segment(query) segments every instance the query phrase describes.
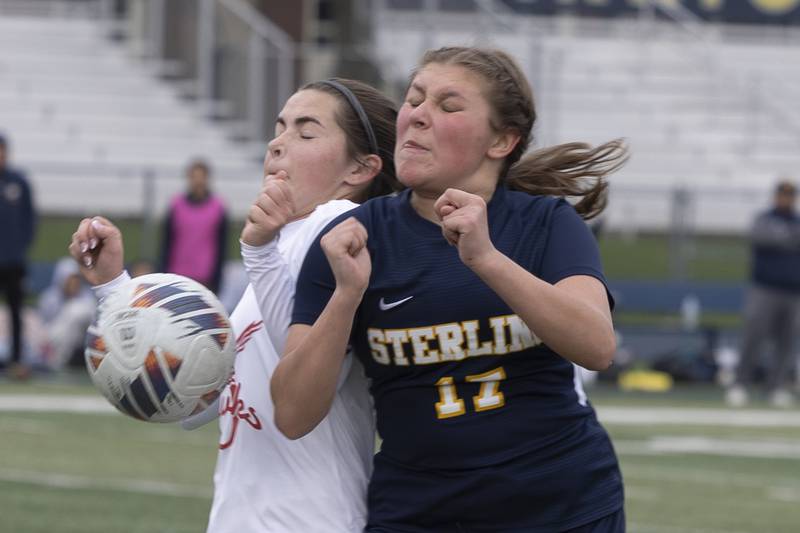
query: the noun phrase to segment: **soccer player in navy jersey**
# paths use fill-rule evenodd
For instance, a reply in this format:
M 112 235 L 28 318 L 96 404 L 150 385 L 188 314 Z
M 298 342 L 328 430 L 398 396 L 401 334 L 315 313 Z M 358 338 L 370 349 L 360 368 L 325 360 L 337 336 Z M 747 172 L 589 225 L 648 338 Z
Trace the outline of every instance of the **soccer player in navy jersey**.
M 368 532 L 546 532 L 617 533 L 625 530 L 622 479 L 613 447 L 581 388 L 576 365 L 600 371 L 610 365 L 615 352 L 612 307 L 594 238 L 583 220 L 599 213 L 605 205 L 606 175 L 622 165 L 627 153 L 618 140 L 594 148 L 573 142 L 524 155 L 536 117 L 530 86 L 513 60 L 504 52 L 471 48 L 444 48 L 426 53 L 414 74 L 398 117 L 395 157 L 398 179 L 410 189 L 391 197 L 376 198 L 334 221 L 309 252 L 299 276 L 293 317 L 284 355 L 271 381 L 277 427 L 290 438 L 301 438 L 326 416 L 348 344 L 363 363 L 371 383 L 382 447 L 376 457 L 368 494 Z M 575 208 L 560 197 L 578 198 Z

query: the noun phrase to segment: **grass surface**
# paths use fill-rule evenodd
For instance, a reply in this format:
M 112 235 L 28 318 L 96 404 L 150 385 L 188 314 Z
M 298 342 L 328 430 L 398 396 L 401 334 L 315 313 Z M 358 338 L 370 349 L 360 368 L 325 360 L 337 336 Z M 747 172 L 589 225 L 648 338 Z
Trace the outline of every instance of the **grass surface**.
M 0 506 L 3 510 L 1 531 L 30 533 L 173 532 L 204 532 L 211 500 L 213 467 L 216 454 L 215 430 L 213 426 L 189 433 L 171 425 L 152 425 L 128 419 L 120 415 L 26 413 L 0 412 Z
M 661 235 L 642 235 L 630 240 L 614 235 L 603 235 L 599 241 L 600 249 L 606 275 L 610 279 L 627 279 L 648 280 L 669 279 L 674 273 L 673 258 L 681 252 L 686 259 L 685 275 L 688 280 L 705 281 L 740 282 L 746 279 L 749 263 L 749 250 L 747 241 L 743 238 L 720 236 L 697 236 L 687 242 L 682 252 L 671 247 L 669 237 Z
M 20 533 L 201 532 L 205 527 L 211 500 L 212 476 L 216 453 L 216 429 L 213 424 L 194 432 L 185 432 L 172 425 L 142 423 L 117 414 L 35 413 L 0 410 L 0 531 Z M 774 455 L 774 449 L 800 450 L 800 427 L 790 420 L 783 426 L 764 428 L 707 424 L 605 424 L 618 451 L 626 486 L 626 511 L 630 533 L 794 533 L 800 523 L 800 460 Z M 604 383 L 588 391 L 600 414 L 607 408 L 681 408 L 690 416 L 697 409 L 725 409 L 719 389 L 707 386 L 682 386 L 668 393 L 621 392 Z M 70 394 L 98 397 L 79 371 L 65 378 L 38 379 L 26 385 L 0 381 L 0 403 L 4 395 Z M 674 451 L 660 445 L 673 442 L 713 442 L 715 447 L 703 453 Z M 730 452 L 745 444 L 746 455 Z
M 90 414 L 0 411 L 0 508 L 2 512 L 0 531 L 20 533 L 84 533 L 133 532 L 194 533 L 204 531 L 211 501 L 213 469 L 217 450 L 216 428 L 213 424 L 192 432 L 187 432 L 172 424 L 148 424 L 116 414 Z M 39 377 L 32 382 L 23 384 L 0 381 L 0 403 L 4 395 L 59 395 L 98 398 L 98 394 L 82 372 L 57 376 Z
M 40 222 L 29 257 L 33 261 L 53 262 L 68 254 L 67 247 L 75 230 L 80 222 L 81 218 L 77 217 L 43 217 Z M 141 259 L 156 260 L 160 249 L 162 233 L 160 222 L 152 228 L 147 227 L 138 219 L 114 219 L 113 221 L 120 229 L 123 235 L 126 253 L 126 261 L 131 262 Z M 242 222 L 233 220 L 229 223 L 228 244 L 227 254 L 229 258 L 239 258 L 239 247 L 238 238 L 241 231 Z
M 642 235 L 630 240 L 613 234 L 602 235 L 599 242 L 605 273 L 609 279 L 629 279 L 652 280 L 668 279 L 674 274 L 670 258 L 675 255 L 675 250 L 670 247 L 669 237 L 661 235 Z M 748 266 L 748 243 L 742 238 L 719 236 L 698 236 L 688 242 L 684 250 L 686 260 L 686 275 L 688 279 L 702 281 L 721 281 L 736 282 L 745 280 Z M 42 217 L 30 258 L 35 261 L 54 261 L 66 254 L 66 248 L 79 222 L 80 217 Z M 160 225 L 147 229 L 139 219 L 119 219 L 114 221 L 120 228 L 124 237 L 128 262 L 143 258 L 156 259 L 161 240 Z M 234 259 L 239 257 L 238 237 L 243 222 L 234 220 L 229 224 L 228 257 Z

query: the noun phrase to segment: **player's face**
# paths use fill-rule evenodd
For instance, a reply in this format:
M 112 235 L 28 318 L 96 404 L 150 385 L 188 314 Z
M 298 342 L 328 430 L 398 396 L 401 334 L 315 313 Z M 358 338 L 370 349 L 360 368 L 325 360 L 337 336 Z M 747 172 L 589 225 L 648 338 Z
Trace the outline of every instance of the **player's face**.
M 274 139 L 269 143 L 264 165 L 265 179 L 274 179 L 274 175 L 281 170 L 286 172 L 293 196 L 298 217 L 308 214 L 318 205 L 339 196 L 338 191 L 348 174 L 357 168 L 357 163 L 348 158 L 345 132 L 336 124 L 335 115 L 339 108 L 339 100 L 330 94 L 315 90 L 302 90 L 289 97 L 276 122 Z
M 432 63 L 422 68 L 413 79 L 404 102 L 399 111 L 397 123 L 397 142 L 395 152 L 395 161 L 398 177 L 403 184 L 418 191 L 429 190 L 433 192 L 442 191 L 448 187 L 471 189 L 475 183 L 486 180 L 496 180 L 497 176 L 491 176 L 486 173 L 487 153 L 495 137 L 495 133 L 490 124 L 491 108 L 483 93 L 484 85 L 478 76 L 460 66 Z

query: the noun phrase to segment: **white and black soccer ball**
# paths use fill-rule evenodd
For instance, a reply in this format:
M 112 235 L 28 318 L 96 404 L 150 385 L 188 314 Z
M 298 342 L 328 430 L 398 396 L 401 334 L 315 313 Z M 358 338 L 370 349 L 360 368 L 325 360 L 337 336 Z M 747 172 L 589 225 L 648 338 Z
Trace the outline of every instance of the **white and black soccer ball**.
M 119 411 L 138 419 L 151 422 L 174 422 L 201 411 L 218 397 L 232 373 L 235 351 L 235 340 L 226 311 L 214 294 L 198 282 L 176 274 L 156 273 L 134 278 L 105 298 L 100 304 L 94 324 L 87 330 L 85 357 L 88 372 L 94 384 Z

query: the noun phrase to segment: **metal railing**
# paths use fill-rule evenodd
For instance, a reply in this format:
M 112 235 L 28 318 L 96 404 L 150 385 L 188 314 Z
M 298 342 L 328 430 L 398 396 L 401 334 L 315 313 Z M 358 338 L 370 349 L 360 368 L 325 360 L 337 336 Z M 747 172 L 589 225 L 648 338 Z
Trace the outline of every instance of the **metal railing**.
M 243 0 L 131 0 L 130 23 L 135 47 L 147 56 L 178 62 L 181 66 L 176 77 L 183 80 L 183 88 L 186 96 L 194 99 L 201 112 L 211 118 L 224 119 L 232 136 L 244 140 L 261 142 L 271 132 L 275 117 L 296 84 L 295 68 L 296 52 L 294 43 L 288 34 Z

